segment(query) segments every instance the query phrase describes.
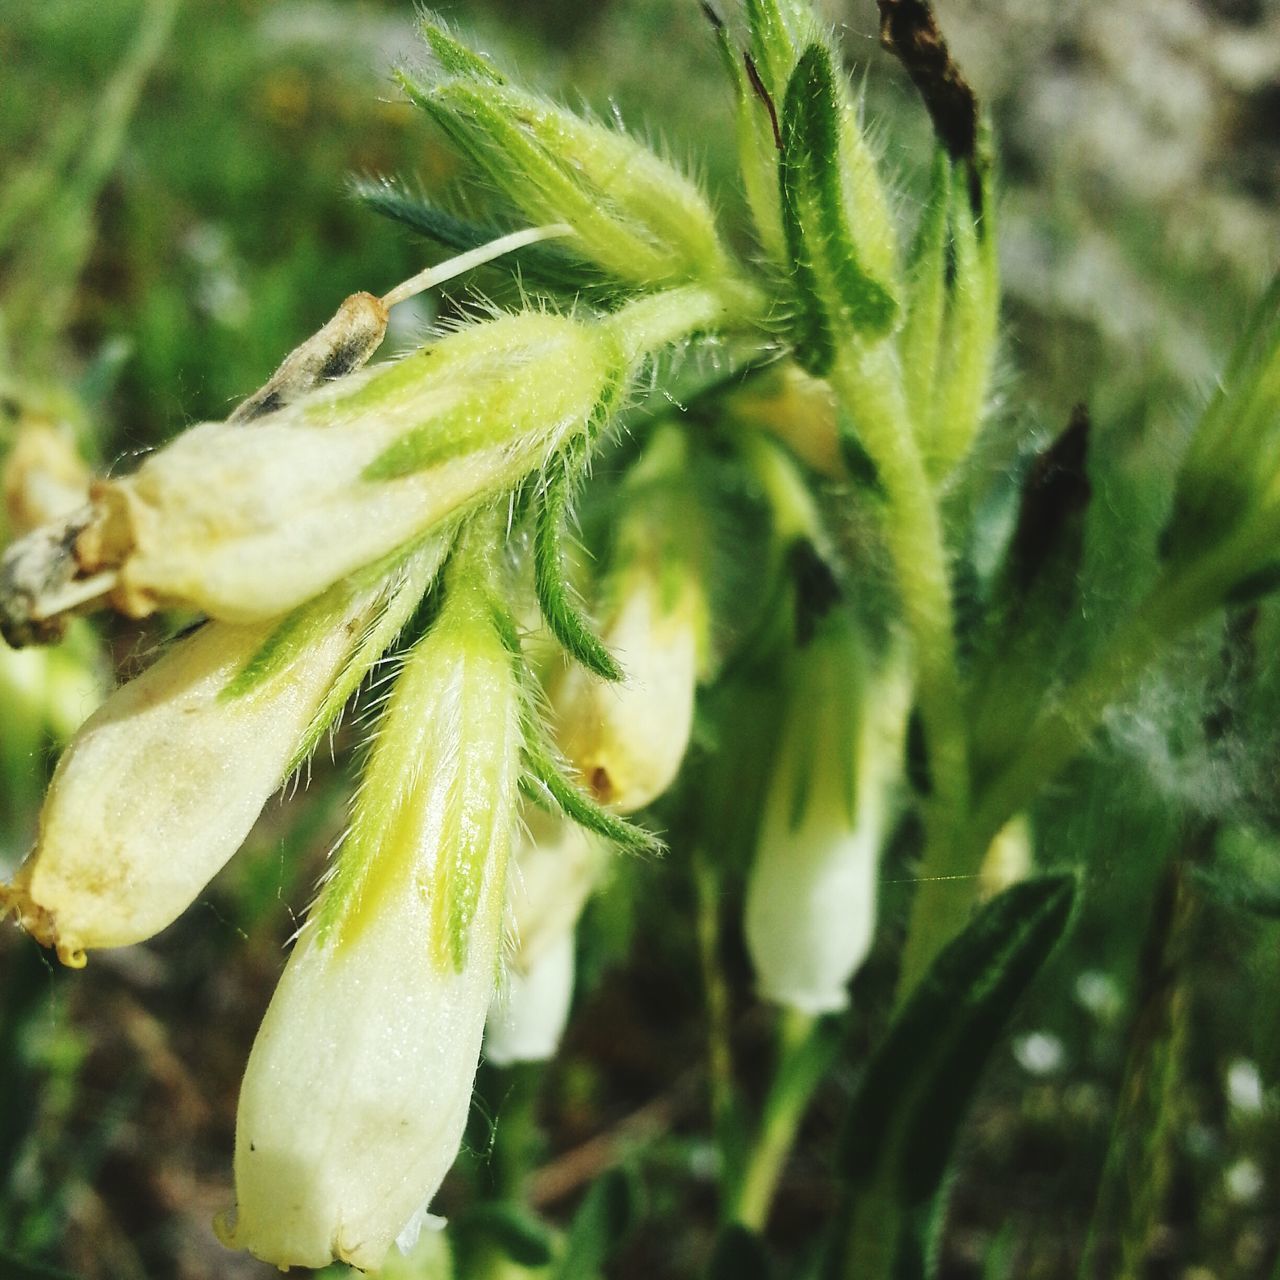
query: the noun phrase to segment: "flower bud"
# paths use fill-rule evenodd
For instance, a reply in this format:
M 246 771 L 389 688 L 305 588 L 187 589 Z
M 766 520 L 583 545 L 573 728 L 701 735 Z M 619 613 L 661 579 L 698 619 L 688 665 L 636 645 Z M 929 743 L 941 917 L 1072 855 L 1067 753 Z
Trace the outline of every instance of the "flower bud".
M 998 336 L 999 286 L 995 222 L 995 199 L 988 139 L 979 133 L 975 156 L 955 161 L 940 147 L 935 156 L 931 194 L 921 213 L 907 268 L 907 314 L 898 342 L 903 381 L 912 422 L 933 479 L 941 483 L 968 452 L 982 422 L 991 390 Z
M 494 622 L 493 606 L 484 587 L 453 570 L 441 615 L 405 663 L 380 727 L 340 858 L 297 942 L 255 1042 L 240 1095 L 235 1162 L 237 1203 L 233 1222 L 221 1225 L 226 1241 L 278 1266 L 323 1266 L 336 1258 L 373 1271 L 420 1217 L 457 1154 L 467 1116 L 486 1011 L 494 988 L 521 754 L 521 700 L 511 656 Z
M 208 423 L 191 429 L 148 459 L 131 477 L 100 482 L 95 489 L 96 517 L 74 544 L 83 574 L 116 573 L 113 602 L 130 614 L 144 615 L 163 602 L 187 604 L 225 621 L 250 622 L 288 610 L 355 570 L 389 554 L 478 500 L 512 486 L 584 426 L 615 378 L 618 355 L 605 330 L 553 315 L 527 312 L 468 327 L 397 363 L 355 374 L 246 424 Z
M 601 639 L 625 672 L 622 681 L 609 682 L 575 664 L 550 695 L 560 747 L 596 800 L 617 812 L 630 813 L 649 804 L 665 791 L 679 772 L 691 732 L 697 680 L 708 649 L 708 605 L 697 565 L 699 529 L 694 498 L 681 476 L 687 465 L 687 447 L 681 430 L 671 425 L 657 429 L 647 452 L 627 478 L 614 555 L 603 586 L 604 622 Z
M 512 944 L 505 990 L 498 993 L 489 1012 L 485 1038 L 485 1057 L 497 1064 L 545 1060 L 555 1055 L 568 1018 L 574 980 L 574 932 L 579 916 L 604 867 L 606 854 L 601 842 L 576 823 L 529 805 L 526 811 L 528 830 L 518 845 L 510 881 L 508 906 Z
M 123 946 L 143 940 L 173 922 L 244 841 L 264 804 L 292 770 L 399 627 L 425 588 L 439 553 L 420 553 L 404 570 L 362 590 L 340 586 L 287 620 L 253 625 L 206 624 L 113 694 L 83 725 L 59 762 L 40 817 L 36 844 L 2 897 L 28 931 L 70 965 L 83 964 L 85 948 Z
M 878 670 L 869 670 L 848 621 L 833 617 L 793 658 L 788 687 L 788 704 L 774 772 L 768 789 L 755 861 L 748 884 L 745 925 L 747 941 L 762 996 L 812 1015 L 838 1010 L 847 1005 L 847 983 L 866 957 L 874 933 L 879 852 L 885 834 L 892 787 L 900 768 L 911 687 L 901 664 L 891 659 Z
M 789 0 L 750 0 L 747 6 L 750 40 L 746 51 L 739 52 L 727 26 L 710 9 L 723 62 L 736 91 L 738 159 L 748 203 L 763 249 L 777 264 L 786 264 L 787 256 L 779 200 L 778 163 L 781 143 L 778 114 L 782 98 L 801 49 L 823 38 L 814 14 L 806 5 Z
M 643 145 L 615 129 L 584 120 L 547 100 L 510 85 L 466 49 L 467 58 L 448 56 L 448 51 L 463 49 L 437 28 L 427 29 L 439 63 L 437 79 L 425 85 L 403 76 L 401 81 L 413 100 L 430 114 L 466 158 L 532 223 L 567 223 L 577 234 L 571 246 L 615 278 L 647 286 L 721 278 L 732 273 L 707 200 L 690 180 Z

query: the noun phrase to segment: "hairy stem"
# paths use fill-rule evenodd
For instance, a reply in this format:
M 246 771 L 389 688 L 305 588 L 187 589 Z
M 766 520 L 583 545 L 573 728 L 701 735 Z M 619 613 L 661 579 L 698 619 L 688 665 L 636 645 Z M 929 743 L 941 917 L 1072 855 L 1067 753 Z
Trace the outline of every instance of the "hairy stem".
M 912 427 L 894 352 L 885 345 L 843 353 L 830 374 L 832 385 L 875 467 L 886 497 L 883 526 L 914 651 L 918 704 L 924 728 L 930 793 L 925 809 L 927 835 L 922 890 L 917 896 L 909 935 L 906 980 L 912 984 L 958 923 L 950 899 L 925 891 L 945 877 L 976 871 L 971 852 L 963 837 L 969 809 L 968 747 L 954 641 L 952 601 L 940 513 Z M 972 892 L 965 895 L 959 918 L 972 902 Z

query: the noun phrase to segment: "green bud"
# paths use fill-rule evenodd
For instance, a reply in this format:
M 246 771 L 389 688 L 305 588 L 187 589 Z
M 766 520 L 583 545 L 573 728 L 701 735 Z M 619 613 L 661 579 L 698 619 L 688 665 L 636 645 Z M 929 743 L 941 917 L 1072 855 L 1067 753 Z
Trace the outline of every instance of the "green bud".
M 426 110 L 476 170 L 534 224 L 565 222 L 577 235 L 568 245 L 617 279 L 645 287 L 722 279 L 733 273 L 708 202 L 694 183 L 643 145 L 615 129 L 583 119 L 541 97 L 499 80 L 487 64 L 470 55 L 484 71 L 464 68 L 464 49 L 432 27 L 428 30 L 439 65 L 436 79 L 423 84 L 402 73 L 401 83 L 413 101 Z
M 967 454 L 984 419 L 995 365 L 999 315 L 999 281 L 995 226 L 995 204 L 985 143 L 981 140 L 977 159 L 958 163 L 953 170 L 948 209 L 951 246 L 951 270 L 946 282 L 946 313 L 935 366 L 935 383 L 927 417 L 915 417 L 932 479 L 941 482 Z

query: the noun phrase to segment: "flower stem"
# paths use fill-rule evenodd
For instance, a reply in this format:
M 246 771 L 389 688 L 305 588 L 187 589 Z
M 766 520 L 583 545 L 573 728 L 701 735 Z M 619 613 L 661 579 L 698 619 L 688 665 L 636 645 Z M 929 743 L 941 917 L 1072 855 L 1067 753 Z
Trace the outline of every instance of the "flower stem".
M 914 651 L 918 704 L 924 729 L 930 792 L 925 808 L 926 840 L 921 891 L 917 894 L 908 941 L 904 980 L 912 983 L 953 930 L 958 919 L 947 896 L 931 892 L 929 887 L 964 871 L 976 871 L 963 837 L 970 805 L 968 745 L 955 651 L 951 593 L 939 507 L 911 423 L 896 357 L 887 346 L 849 350 L 838 358 L 829 380 L 875 466 L 885 495 L 883 526 Z M 960 917 L 972 899 L 967 896 Z
M 731 1202 L 726 1205 L 725 1219 L 738 1223 L 759 1234 L 765 1228 L 780 1176 L 814 1092 L 824 1077 L 838 1042 L 822 1033 L 821 1020 L 816 1016 L 785 1008 L 778 1027 L 778 1058 L 773 1080 L 762 1111 L 760 1125 Z
M 697 333 L 741 327 L 760 316 L 764 308 L 764 301 L 752 287 L 735 281 L 728 281 L 716 288 L 699 285 L 688 285 L 634 299 L 604 319 L 603 323 L 613 331 L 621 346 L 627 366 L 632 369 L 661 348 Z

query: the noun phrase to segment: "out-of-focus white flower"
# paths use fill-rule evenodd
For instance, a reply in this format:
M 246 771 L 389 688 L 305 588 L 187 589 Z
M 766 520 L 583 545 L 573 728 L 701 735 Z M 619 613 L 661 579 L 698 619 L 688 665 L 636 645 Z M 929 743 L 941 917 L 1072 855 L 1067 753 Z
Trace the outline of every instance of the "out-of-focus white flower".
M 512 967 L 507 974 L 506 988 L 493 1003 L 487 1020 L 484 1044 L 485 1057 L 496 1065 L 505 1066 L 520 1062 L 542 1062 L 555 1056 L 568 1021 L 574 985 L 575 943 L 573 930 L 568 930 L 557 937 L 525 968 Z
M 40 417 L 24 419 L 6 457 L 3 472 L 4 505 L 11 533 L 21 533 L 66 516 L 83 505 L 88 500 L 90 471 L 77 450 L 70 427 Z
M 403 622 L 430 580 L 442 548 L 423 548 L 397 570 L 364 587 L 343 585 L 285 620 L 246 626 L 210 622 L 176 645 L 139 677 L 116 691 L 83 725 L 60 760 L 40 817 L 36 845 L 8 887 L 0 889 L 0 904 L 15 911 L 24 927 L 68 964 L 83 964 L 85 948 L 122 946 L 146 939 L 175 920 L 243 842 L 264 804 L 312 744 L 324 718 L 330 719 Z
M 183 603 L 226 621 L 256 621 L 289 610 L 360 567 L 377 561 L 478 500 L 512 486 L 586 425 L 619 370 L 618 345 L 605 327 L 529 311 L 470 326 L 397 363 L 350 375 L 249 423 L 206 423 L 186 431 L 124 478 L 101 481 L 94 488 L 95 516 L 75 542 L 79 571 L 91 577 L 112 574 L 111 601 L 128 613 L 144 615 L 161 603 Z
M 827 625 L 793 657 L 787 710 L 775 768 L 766 799 L 756 857 L 748 884 L 745 925 L 747 941 L 762 996 L 811 1015 L 839 1010 L 847 1004 L 846 986 L 870 949 L 875 925 L 879 856 L 886 829 L 892 790 L 901 768 L 910 685 L 904 666 L 893 658 L 876 671 L 868 671 L 857 640 L 845 622 Z
M 1033 863 L 1033 838 L 1030 822 L 1024 813 L 1011 818 L 992 841 L 983 859 L 979 873 L 980 895 L 983 901 L 988 900 L 1029 876 Z
M 527 812 L 528 831 L 517 847 L 508 896 L 512 945 L 505 988 L 496 995 L 486 1025 L 485 1056 L 499 1066 L 522 1061 L 541 1061 L 554 1057 L 567 1022 L 574 984 L 574 930 L 583 908 L 604 869 L 607 855 L 601 841 L 574 822 L 529 805 Z
M 252 1050 L 241 1093 L 237 1129 L 235 1215 L 222 1229 L 226 1241 L 278 1266 L 323 1266 L 336 1258 L 373 1271 L 429 1203 L 456 1155 L 465 1125 L 486 1012 L 494 989 L 521 754 L 521 699 L 511 656 L 494 622 L 493 603 L 482 584 L 453 572 L 441 615 L 408 659 L 385 714 L 339 861 L 299 938 Z

